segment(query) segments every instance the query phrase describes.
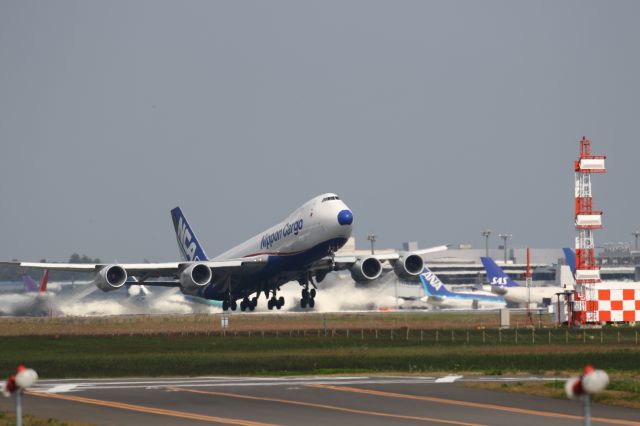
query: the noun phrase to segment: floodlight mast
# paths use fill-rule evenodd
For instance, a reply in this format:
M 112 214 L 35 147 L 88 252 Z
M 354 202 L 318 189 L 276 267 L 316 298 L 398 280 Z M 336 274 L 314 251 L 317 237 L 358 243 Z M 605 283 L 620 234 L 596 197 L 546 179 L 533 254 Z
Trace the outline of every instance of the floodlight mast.
M 481 232 L 481 235 L 485 237 L 485 257 L 489 257 L 489 236 L 491 235 L 492 231 L 489 229 L 485 229 L 485 230 Z

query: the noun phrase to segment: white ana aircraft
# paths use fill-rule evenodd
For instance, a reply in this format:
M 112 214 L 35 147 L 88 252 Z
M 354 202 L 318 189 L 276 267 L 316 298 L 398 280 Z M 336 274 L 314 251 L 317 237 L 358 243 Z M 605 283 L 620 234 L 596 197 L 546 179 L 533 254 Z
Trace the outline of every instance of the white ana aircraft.
M 556 286 L 532 286 L 528 288 L 515 282 L 489 257 L 481 257 L 481 261 L 487 273 L 487 277 L 491 286 L 492 292 L 503 296 L 508 303 L 517 304 L 525 304 L 529 301 L 542 306 L 554 301 L 557 293 L 565 292 L 567 288 Z
M 489 292 L 482 291 L 462 292 L 455 292 L 449 291 L 437 276 L 425 265 L 424 272 L 419 276 L 424 290 L 424 296 L 421 300 L 436 308 L 445 309 L 498 309 L 506 306 L 506 301 L 502 296 L 498 296 Z
M 133 279 L 140 285 L 153 286 L 178 286 L 184 294 L 205 299 L 221 301 L 224 310 L 237 308 L 237 300 L 241 300 L 240 306 L 243 311 L 256 309 L 259 294 L 264 293 L 268 299 L 268 309 L 280 309 L 285 303 L 284 296 L 277 297 L 277 292 L 283 284 L 296 280 L 302 287 L 301 307 L 313 307 L 316 286 L 330 271 L 349 269 L 352 275 L 360 280 L 374 280 L 380 276 L 382 270 L 381 261 L 389 261 L 399 276 L 418 276 L 422 271 L 423 263 L 419 253 L 397 253 L 380 256 L 338 257 L 334 253 L 345 244 L 352 232 L 353 216 L 349 208 L 336 194 L 328 193 L 313 198 L 295 210 L 281 222 L 235 247 L 212 259 L 208 258 L 178 206 L 171 211 L 178 244 L 183 260 L 177 262 L 155 263 L 80 264 L 19 262 L 3 262 L 29 268 L 45 268 L 56 270 L 95 272 L 94 284 L 103 291 L 117 290 Z

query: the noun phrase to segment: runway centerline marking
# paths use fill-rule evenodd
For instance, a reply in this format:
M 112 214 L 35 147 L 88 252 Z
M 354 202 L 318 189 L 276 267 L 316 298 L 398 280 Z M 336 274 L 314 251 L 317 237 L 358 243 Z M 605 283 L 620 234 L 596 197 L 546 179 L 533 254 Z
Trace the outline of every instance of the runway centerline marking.
M 267 397 L 261 397 L 214 391 L 208 391 L 182 388 L 172 387 L 168 387 L 169 390 L 185 392 L 215 396 L 219 396 L 242 399 L 263 401 L 302 406 L 345 412 L 353 414 L 361 414 L 371 416 L 392 418 L 399 419 L 437 423 L 448 424 L 463 426 L 485 426 L 477 423 L 470 423 L 452 420 L 415 416 L 405 415 L 390 413 L 369 411 L 324 404 Z
M 583 421 L 583 417 L 574 415 L 554 412 L 550 412 L 491 404 L 466 401 L 455 400 L 443 398 L 406 394 L 391 392 L 341 386 L 318 384 L 310 384 L 309 387 L 321 388 L 331 390 L 372 395 L 387 397 L 408 399 L 432 402 L 453 405 L 502 411 L 520 414 L 525 414 L 546 417 L 562 418 L 566 419 Z M 640 422 L 628 420 L 592 417 L 592 422 L 597 422 L 629 426 L 640 426 Z
M 180 418 L 184 419 L 204 421 L 214 423 L 245 426 L 280 426 L 275 424 L 269 423 L 258 422 L 247 420 L 219 417 L 179 411 L 143 406 L 111 401 L 75 396 L 49 393 L 31 392 L 27 392 L 29 395 L 50 398 L 59 399 L 76 402 L 126 410 L 139 412 Z

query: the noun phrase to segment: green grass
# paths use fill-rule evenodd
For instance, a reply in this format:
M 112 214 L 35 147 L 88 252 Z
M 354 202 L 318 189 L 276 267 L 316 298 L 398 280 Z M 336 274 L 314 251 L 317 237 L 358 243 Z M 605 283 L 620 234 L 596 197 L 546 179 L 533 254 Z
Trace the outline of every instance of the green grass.
M 418 337 L 400 338 L 361 336 L 353 334 L 349 337 L 276 337 L 164 336 L 69 336 L 51 337 L 41 336 L 3 337 L 0 349 L 0 375 L 8 376 L 20 362 L 36 369 L 42 378 L 197 375 L 218 374 L 232 375 L 255 374 L 295 374 L 393 372 L 474 372 L 493 374 L 517 372 L 542 373 L 548 371 L 574 371 L 587 363 L 612 371 L 640 372 L 640 366 L 637 362 L 640 351 L 635 345 L 610 345 L 574 343 L 566 345 L 556 344 L 466 344 L 463 338 L 456 343 L 420 341 Z
M 640 408 L 640 382 L 637 377 L 626 374 L 616 374 L 611 379 L 609 386 L 603 391 L 594 397 L 594 401 L 605 404 L 633 408 Z M 567 399 L 564 389 L 565 381 L 553 381 L 551 382 L 514 382 L 492 383 L 482 383 L 476 382 L 464 384 L 468 387 L 527 394 L 562 399 Z

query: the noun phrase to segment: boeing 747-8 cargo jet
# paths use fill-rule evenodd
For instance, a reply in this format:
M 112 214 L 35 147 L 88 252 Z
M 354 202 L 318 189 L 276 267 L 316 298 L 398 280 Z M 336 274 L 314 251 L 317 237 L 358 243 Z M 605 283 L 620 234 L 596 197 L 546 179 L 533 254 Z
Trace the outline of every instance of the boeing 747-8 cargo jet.
M 269 299 L 267 307 L 280 309 L 286 301 L 276 295 L 282 284 L 296 280 L 302 287 L 301 307 L 314 307 L 317 282 L 322 281 L 329 272 L 336 270 L 350 270 L 353 278 L 362 281 L 372 281 L 380 276 L 382 269 L 381 262 L 387 261 L 393 265 L 395 273 L 402 277 L 419 275 L 422 271 L 423 263 L 419 252 L 401 252 L 392 254 L 363 256 L 335 256 L 335 252 L 346 243 L 352 232 L 353 214 L 346 205 L 336 194 L 328 193 L 313 198 L 292 212 L 281 222 L 216 257 L 209 259 L 186 219 L 179 208 L 173 209 L 171 213 L 178 243 L 183 260 L 177 262 L 153 263 L 76 264 L 60 263 L 4 262 L 28 268 L 46 268 L 53 270 L 95 272 L 94 284 L 103 291 L 117 290 L 133 280 L 138 284 L 149 286 L 177 286 L 186 295 L 221 301 L 224 309 L 236 310 L 238 299 L 242 310 L 253 310 L 257 305 L 258 296 L 262 293 Z

